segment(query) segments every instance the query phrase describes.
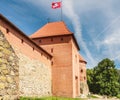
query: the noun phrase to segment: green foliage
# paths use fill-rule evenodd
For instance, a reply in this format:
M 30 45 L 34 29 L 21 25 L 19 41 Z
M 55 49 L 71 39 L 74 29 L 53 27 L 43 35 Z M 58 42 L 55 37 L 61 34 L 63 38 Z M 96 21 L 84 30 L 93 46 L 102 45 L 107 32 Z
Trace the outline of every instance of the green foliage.
M 119 77 L 119 84 L 120 82 L 120 70 L 117 70 Z
M 98 62 L 98 66 L 97 66 L 93 69 L 88 69 L 87 72 L 88 83 L 90 91 L 93 93 L 104 95 L 113 96 L 117 96 L 115 95 L 119 94 L 120 89 L 120 85 L 119 81 L 120 77 L 119 76 L 116 67 L 115 69 L 114 61 L 109 60 L 111 59 L 105 58 L 107 59 L 103 59 L 99 64 Z
M 48 97 L 38 98 L 26 97 L 20 97 L 20 100 L 85 100 L 87 99 L 75 98 L 70 98 L 58 97 Z
M 119 95 L 118 93 L 117 98 L 120 98 L 120 94 Z

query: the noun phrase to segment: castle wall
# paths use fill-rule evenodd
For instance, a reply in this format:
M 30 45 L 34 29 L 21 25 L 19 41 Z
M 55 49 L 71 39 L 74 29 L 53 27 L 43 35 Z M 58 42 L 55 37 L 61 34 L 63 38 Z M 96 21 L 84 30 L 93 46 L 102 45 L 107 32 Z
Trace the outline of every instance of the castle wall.
M 72 79 L 73 85 L 73 95 L 74 97 L 79 96 L 80 96 L 80 79 L 79 66 L 79 55 L 78 50 L 73 40 L 71 40 L 72 46 L 72 64 L 73 76 L 72 74 L 73 80 Z
M 21 89 L 19 89 L 21 97 L 22 96 L 27 96 L 31 97 L 32 95 L 32 97 L 36 96 L 40 97 L 41 96 L 51 96 L 52 92 L 51 94 L 51 67 L 46 65 L 47 64 L 45 64 L 38 60 L 31 59 L 25 55 L 21 53 L 18 54 L 19 60 L 19 75 L 20 73 L 19 80 L 20 78 L 19 84 L 19 88 Z
M 50 37 L 35 39 L 33 39 L 35 42 L 46 50 L 53 55 L 52 64 L 52 92 L 54 96 L 72 97 L 73 97 L 72 79 L 72 50 L 72 46 L 70 42 L 71 38 L 71 36 L 57 36 L 55 37 Z
M 20 31 L 19 31 L 11 25 L 5 21 L 1 19 L 0 20 L 0 29 L 5 36 L 6 38 L 9 42 L 15 52 L 16 55 L 18 59 L 19 73 L 19 81 L 18 79 L 19 85 L 19 95 L 22 96 L 50 96 L 52 94 L 51 91 L 51 56 L 43 50 L 35 45 L 35 44 L 30 41 L 32 40 L 30 40 L 20 33 Z
M 89 89 L 87 83 L 86 69 L 86 63 L 84 62 L 79 62 L 80 76 L 80 93 L 86 95 L 88 95 Z
M 83 57 L 82 59 L 80 58 L 81 56 L 79 53 L 78 48 L 77 50 L 77 46 L 76 46 L 74 41 L 72 41 L 72 55 L 73 69 L 73 90 L 74 92 L 73 93 L 74 97 L 82 95 L 86 96 L 88 93 L 89 92 L 87 83 L 86 74 L 86 62 L 81 60 L 83 60 Z

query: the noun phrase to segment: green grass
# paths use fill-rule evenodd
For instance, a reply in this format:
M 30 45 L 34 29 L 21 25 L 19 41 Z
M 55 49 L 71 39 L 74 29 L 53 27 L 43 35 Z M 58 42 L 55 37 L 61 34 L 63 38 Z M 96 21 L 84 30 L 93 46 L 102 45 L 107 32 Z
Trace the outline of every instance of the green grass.
M 46 97 L 40 98 L 36 98 L 32 97 L 34 98 L 30 97 L 20 97 L 20 100 L 86 100 L 88 99 L 75 98 L 70 98 L 58 97 Z
M 90 95 L 90 98 L 98 98 L 98 97 L 94 95 Z

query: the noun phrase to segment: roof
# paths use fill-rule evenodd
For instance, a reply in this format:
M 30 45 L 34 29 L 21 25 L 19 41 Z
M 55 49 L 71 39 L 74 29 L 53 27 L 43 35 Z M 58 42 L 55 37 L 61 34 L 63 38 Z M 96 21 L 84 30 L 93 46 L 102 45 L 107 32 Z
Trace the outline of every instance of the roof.
M 35 43 L 26 35 L 18 28 L 11 22 L 1 14 L 0 15 L 0 19 L 4 20 L 6 23 L 7 23 L 17 31 L 18 31 L 19 34 L 23 36 L 31 43 L 40 50 L 44 52 L 50 57 L 52 57 L 52 55 L 50 54 L 42 48 Z
M 41 28 L 29 37 L 33 38 L 44 37 L 48 36 L 46 37 L 51 36 L 65 35 L 71 34 L 73 33 L 68 30 L 70 29 L 68 29 L 63 21 L 58 21 L 60 22 L 52 22 L 48 23 Z
M 82 62 L 87 63 L 81 55 L 79 53 L 79 58 L 80 62 Z
M 29 37 L 33 39 L 39 38 L 48 37 L 49 37 L 53 36 L 51 37 L 56 36 L 68 35 L 72 35 L 72 36 L 78 49 L 79 50 L 80 50 L 79 46 L 75 37 L 73 33 L 68 29 L 66 25 L 63 21 L 58 21 L 60 22 L 52 22 L 48 23 L 41 28 Z

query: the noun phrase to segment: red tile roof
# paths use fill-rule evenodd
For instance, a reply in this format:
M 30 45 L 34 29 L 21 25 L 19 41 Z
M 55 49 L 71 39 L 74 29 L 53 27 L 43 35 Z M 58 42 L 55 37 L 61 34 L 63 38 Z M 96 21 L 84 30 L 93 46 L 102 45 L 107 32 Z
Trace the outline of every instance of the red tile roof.
M 80 62 L 82 62 L 87 63 L 81 55 L 79 53 L 79 58 Z
M 72 35 L 73 39 L 74 39 L 75 43 L 77 46 L 78 50 L 80 50 L 79 46 L 73 33 L 68 29 L 66 25 L 63 21 L 58 21 L 60 22 L 52 22 L 48 23 L 41 28 L 29 37 L 32 39 L 46 37 L 54 36 L 67 35 Z
M 65 35 L 72 34 L 71 30 L 70 32 L 69 30 L 63 21 L 58 21 L 60 22 L 54 22 L 48 23 L 45 25 L 40 29 L 30 36 L 30 38 L 34 38 L 45 37 L 52 36 Z

